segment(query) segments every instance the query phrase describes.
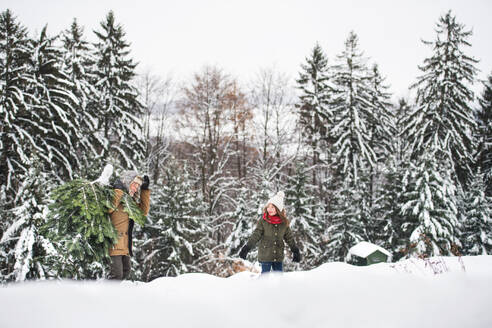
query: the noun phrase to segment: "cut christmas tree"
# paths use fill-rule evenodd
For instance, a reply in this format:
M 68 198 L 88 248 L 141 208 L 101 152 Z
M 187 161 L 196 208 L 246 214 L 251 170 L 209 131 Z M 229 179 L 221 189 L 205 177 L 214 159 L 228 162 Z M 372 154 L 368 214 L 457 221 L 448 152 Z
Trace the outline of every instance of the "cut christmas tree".
M 66 183 L 54 190 L 51 195 L 53 202 L 50 206 L 50 211 L 48 222 L 44 228 L 45 234 L 53 243 L 61 255 L 59 271 L 62 277 L 81 278 L 95 278 L 103 275 L 105 266 L 109 261 L 109 250 L 117 241 L 117 232 L 111 221 L 108 213 L 111 208 L 115 190 L 106 185 L 107 179 L 100 179 L 93 182 L 83 179 L 76 179 Z M 130 195 L 126 191 L 122 198 L 121 202 L 130 219 L 132 219 L 140 225 L 144 224 L 146 219 L 139 207 Z

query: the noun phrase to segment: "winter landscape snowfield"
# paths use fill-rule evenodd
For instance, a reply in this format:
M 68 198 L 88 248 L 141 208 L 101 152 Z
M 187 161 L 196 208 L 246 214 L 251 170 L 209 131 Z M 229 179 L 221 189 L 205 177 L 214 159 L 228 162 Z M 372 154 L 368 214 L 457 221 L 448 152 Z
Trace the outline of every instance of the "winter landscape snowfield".
M 459 257 L 432 258 L 425 261 L 414 259 L 391 263 L 377 264 L 366 267 L 358 267 L 338 262 L 328 263 L 309 271 L 288 272 L 281 275 L 259 276 L 250 272 L 243 272 L 228 278 L 220 278 L 206 274 L 191 273 L 175 277 L 159 278 L 149 283 L 133 282 L 116 283 L 105 281 L 46 281 L 12 284 L 0 289 L 0 328 L 31 327 L 208 327 L 406 327 L 492 327 L 492 313 L 489 302 L 492 289 L 492 256 Z

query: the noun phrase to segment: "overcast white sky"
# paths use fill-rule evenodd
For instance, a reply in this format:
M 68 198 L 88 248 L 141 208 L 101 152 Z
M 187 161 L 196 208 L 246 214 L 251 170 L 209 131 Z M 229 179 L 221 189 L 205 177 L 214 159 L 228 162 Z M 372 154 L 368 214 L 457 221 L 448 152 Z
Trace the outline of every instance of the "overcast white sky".
M 439 16 L 451 9 L 459 21 L 474 32 L 468 53 L 481 61 L 477 66 L 481 71 L 478 78 L 483 79 L 492 72 L 492 18 L 492 0 L 413 0 L 351 0 L 340 1 L 318 0 L 163 0 L 159 1 L 139 0 L 92 0 L 78 1 L 56 0 L 2 0 L 0 10 L 11 9 L 18 18 L 31 32 L 38 31 L 47 23 L 49 32 L 54 34 L 69 27 L 75 17 L 85 28 L 87 39 L 94 40 L 92 30 L 97 29 L 109 10 L 114 10 L 118 22 L 122 24 L 132 45 L 132 57 L 140 63 L 139 70 L 150 69 L 159 74 L 171 74 L 180 79 L 185 79 L 206 64 L 216 64 L 245 83 L 260 68 L 274 65 L 279 70 L 288 74 L 293 78 L 297 77 L 300 66 L 317 40 L 332 61 L 342 50 L 349 31 L 354 30 L 359 36 L 361 49 L 370 60 L 379 64 L 381 72 L 386 76 L 392 92 L 398 96 L 406 96 L 408 87 L 419 74 L 418 67 L 430 53 L 430 49 L 421 43 L 420 39 L 435 40 L 434 28 Z M 477 85 L 475 90 L 483 90 Z

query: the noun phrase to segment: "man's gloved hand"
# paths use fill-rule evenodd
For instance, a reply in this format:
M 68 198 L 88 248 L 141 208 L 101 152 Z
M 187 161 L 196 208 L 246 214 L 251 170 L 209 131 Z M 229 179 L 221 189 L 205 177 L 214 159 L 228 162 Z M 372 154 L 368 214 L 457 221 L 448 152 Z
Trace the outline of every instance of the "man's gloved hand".
M 239 255 L 242 259 L 246 259 L 248 253 L 250 249 L 246 244 L 245 246 L 243 246 L 239 253 Z
M 299 249 L 297 247 L 293 247 L 292 249 L 293 257 L 293 261 L 295 262 L 299 262 L 301 261 L 301 257 Z
M 149 188 L 150 181 L 148 176 L 146 174 L 143 178 L 143 182 L 141 186 L 141 190 L 148 190 Z

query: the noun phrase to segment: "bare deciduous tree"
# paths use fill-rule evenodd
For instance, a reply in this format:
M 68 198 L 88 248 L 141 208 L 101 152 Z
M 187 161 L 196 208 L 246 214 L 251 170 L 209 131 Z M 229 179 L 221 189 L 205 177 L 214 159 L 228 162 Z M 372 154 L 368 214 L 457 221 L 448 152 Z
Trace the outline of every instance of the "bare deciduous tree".
M 144 106 L 143 122 L 144 128 L 143 128 L 146 144 L 146 149 L 147 169 L 152 175 L 154 182 L 159 178 L 163 163 L 169 154 L 169 140 L 165 134 L 165 130 L 169 128 L 170 118 L 173 112 L 177 92 L 175 84 L 171 76 L 164 77 L 154 74 L 148 69 L 137 77 L 137 84 L 141 99 Z

